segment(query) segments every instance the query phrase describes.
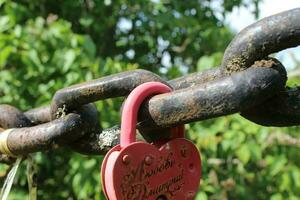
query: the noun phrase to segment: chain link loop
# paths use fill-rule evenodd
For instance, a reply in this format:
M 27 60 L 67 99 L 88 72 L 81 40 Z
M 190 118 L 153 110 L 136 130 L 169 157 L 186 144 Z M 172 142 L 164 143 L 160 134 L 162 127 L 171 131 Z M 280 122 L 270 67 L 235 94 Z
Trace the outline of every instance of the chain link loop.
M 216 68 L 187 75 L 170 81 L 166 81 L 154 73 L 144 70 L 134 70 L 108 76 L 62 89 L 56 92 L 52 100 L 51 105 L 22 112 L 10 105 L 0 105 L 0 127 L 10 130 L 0 137 L 5 141 L 6 147 L 0 141 L 0 151 L 5 154 L 22 155 L 34 152 L 47 150 L 60 146 L 69 146 L 75 151 L 86 154 L 103 154 L 119 142 L 119 133 L 118 128 L 103 130 L 99 124 L 98 111 L 92 103 L 99 100 L 110 98 L 126 96 L 136 87 L 144 82 L 157 81 L 170 85 L 175 91 L 170 93 L 158 95 L 151 98 L 143 103 L 139 116 L 138 128 L 147 140 L 156 140 L 153 135 L 147 134 L 150 130 L 160 129 L 163 134 L 157 137 L 168 137 L 168 127 L 223 116 L 239 112 L 244 117 L 256 123 L 268 126 L 288 126 L 300 124 L 300 92 L 299 87 L 292 88 L 286 88 L 287 75 L 284 66 L 276 59 L 267 57 L 269 54 L 299 45 L 300 41 L 300 8 L 298 8 L 265 18 L 251 25 L 240 32 L 231 42 L 224 53 L 222 65 Z

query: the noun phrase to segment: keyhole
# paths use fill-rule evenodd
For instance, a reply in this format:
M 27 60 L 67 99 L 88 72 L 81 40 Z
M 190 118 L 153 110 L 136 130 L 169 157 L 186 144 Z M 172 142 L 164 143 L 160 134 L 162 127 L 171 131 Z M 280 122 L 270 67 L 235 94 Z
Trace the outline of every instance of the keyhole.
M 165 195 L 161 195 L 157 197 L 156 200 L 168 200 L 166 196 Z

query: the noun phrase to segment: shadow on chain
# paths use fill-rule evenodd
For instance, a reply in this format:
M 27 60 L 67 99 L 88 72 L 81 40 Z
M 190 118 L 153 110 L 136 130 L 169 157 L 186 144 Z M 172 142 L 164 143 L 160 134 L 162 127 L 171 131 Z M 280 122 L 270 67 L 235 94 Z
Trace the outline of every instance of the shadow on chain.
M 146 139 L 151 140 L 169 136 L 162 134 L 162 130 L 167 130 L 168 127 L 240 112 L 245 117 L 259 124 L 279 126 L 295 125 L 300 123 L 299 102 L 299 88 L 285 89 L 286 77 L 286 71 L 278 60 L 265 57 L 270 54 L 291 47 L 297 46 L 300 42 L 300 25 L 297 20 L 300 16 L 300 8 L 265 18 L 246 28 L 237 35 L 226 49 L 221 67 L 184 76 L 167 82 L 158 76 L 145 70 L 135 70 L 112 75 L 59 90 L 54 96 L 51 105 L 31 110 L 24 113 L 17 111 L 10 115 L 1 115 L 0 124 L 3 128 L 15 128 L 10 133 L 7 140 L 8 147 L 14 154 L 24 154 L 37 151 L 42 151 L 50 149 L 57 145 L 68 145 L 75 151 L 87 154 L 103 154 L 118 142 L 118 128 L 103 131 L 99 125 L 97 109 L 90 103 L 99 100 L 127 95 L 137 86 L 145 82 L 157 81 L 169 84 L 175 91 L 168 94 L 157 95 L 144 102 L 139 114 L 138 128 Z M 154 130 L 158 131 L 157 134 L 148 134 Z M 36 125 L 28 128 L 18 128 L 32 125 Z
M 16 155 L 25 155 L 29 153 L 48 150 L 60 146 L 65 146 L 86 135 L 86 130 L 88 130 L 91 137 L 96 132 L 100 132 L 101 128 L 98 121 L 98 112 L 93 104 L 88 104 L 81 107 L 73 113 L 67 114 L 58 119 L 45 123 L 33 126 L 35 121 L 31 121 L 33 115 L 27 116 L 17 109 L 8 105 L 0 105 L 0 112 L 3 113 L 0 118 L 0 125 L 1 127 L 10 131 L 6 141 L 8 147 L 11 152 Z M 77 151 L 80 151 L 81 145 L 76 146 Z M 37 108 L 36 113 L 41 113 Z

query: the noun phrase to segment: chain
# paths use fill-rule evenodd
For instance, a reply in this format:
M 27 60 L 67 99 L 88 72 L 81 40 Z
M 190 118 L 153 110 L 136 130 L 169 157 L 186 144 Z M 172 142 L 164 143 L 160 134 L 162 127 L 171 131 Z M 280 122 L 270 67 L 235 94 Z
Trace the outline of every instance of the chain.
M 51 105 L 30 110 L 24 113 L 9 105 L 0 105 L 0 124 L 7 136 L 5 144 L 11 153 L 15 155 L 23 155 L 34 152 L 47 150 L 61 146 L 69 146 L 72 150 L 85 154 L 104 154 L 111 148 L 119 142 L 119 128 L 115 127 L 106 130 L 102 129 L 98 121 L 98 111 L 92 103 L 103 99 L 126 96 L 136 87 L 144 82 L 157 81 L 167 84 L 173 88 L 174 92 L 154 96 L 143 103 L 139 115 L 138 128 L 146 140 L 156 140 L 157 138 L 168 137 L 168 128 L 177 125 L 238 113 L 255 123 L 267 126 L 288 126 L 300 124 L 300 91 L 298 87 L 292 88 L 285 87 L 287 76 L 285 68 L 278 60 L 268 57 L 268 55 L 300 44 L 300 25 L 297 21 L 300 17 L 300 8 L 298 8 L 265 18 L 249 26 L 240 32 L 231 42 L 224 53 L 223 61 L 221 66 L 208 70 L 194 73 L 168 81 L 151 72 L 144 70 L 136 70 L 124 72 L 108 76 L 62 89 L 56 92 L 52 100 Z M 159 129 L 162 134 L 153 136 L 148 132 Z M 3 156 L 3 162 L 8 158 Z

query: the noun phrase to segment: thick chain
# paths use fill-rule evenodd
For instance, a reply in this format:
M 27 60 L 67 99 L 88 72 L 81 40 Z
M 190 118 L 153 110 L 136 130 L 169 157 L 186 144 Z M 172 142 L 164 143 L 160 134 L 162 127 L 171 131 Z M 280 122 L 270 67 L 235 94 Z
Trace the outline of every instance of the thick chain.
M 288 11 L 265 18 L 244 29 L 234 38 L 225 51 L 223 61 L 220 67 L 187 75 L 173 80 L 167 81 L 146 70 L 135 70 L 112 75 L 62 89 L 56 92 L 52 100 L 51 106 L 37 108 L 23 113 L 15 108 L 7 105 L 0 105 L 0 126 L 5 129 L 15 128 L 9 132 L 6 143 L 10 151 L 17 155 L 46 150 L 59 146 L 67 145 L 75 151 L 86 154 L 103 154 L 118 142 L 118 127 L 103 131 L 98 122 L 98 113 L 95 107 L 89 103 L 109 98 L 126 96 L 136 87 L 144 82 L 157 81 L 173 86 L 174 92 L 155 96 L 145 102 L 139 114 L 138 128 L 147 140 L 156 140 L 149 134 L 149 130 L 158 129 L 166 134 L 162 134 L 158 137 L 168 137 L 168 128 L 175 125 L 198 121 L 240 112 L 242 116 L 256 123 L 268 126 L 287 126 L 300 124 L 300 101 L 299 88 L 284 88 L 287 79 L 285 69 L 280 62 L 273 58 L 267 58 L 269 54 L 300 44 L 300 24 L 298 20 L 300 16 L 300 8 Z

